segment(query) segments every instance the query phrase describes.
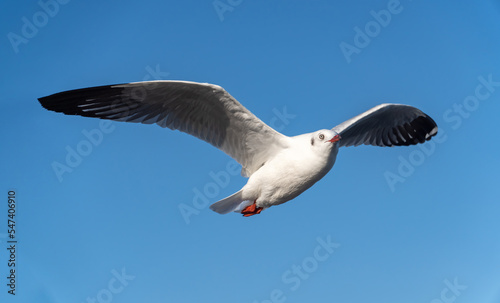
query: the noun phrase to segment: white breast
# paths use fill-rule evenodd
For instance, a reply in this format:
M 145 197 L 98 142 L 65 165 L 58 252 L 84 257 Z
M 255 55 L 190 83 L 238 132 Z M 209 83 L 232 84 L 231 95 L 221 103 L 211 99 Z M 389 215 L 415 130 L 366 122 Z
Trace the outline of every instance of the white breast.
M 339 148 L 333 148 L 331 155 L 319 155 L 311 151 L 307 143 L 300 146 L 296 146 L 282 151 L 269 161 L 252 175 L 243 189 L 243 199 L 252 201 L 257 200 L 257 206 L 266 208 L 274 205 L 281 204 L 294 198 L 309 188 L 324 176 L 332 168 Z

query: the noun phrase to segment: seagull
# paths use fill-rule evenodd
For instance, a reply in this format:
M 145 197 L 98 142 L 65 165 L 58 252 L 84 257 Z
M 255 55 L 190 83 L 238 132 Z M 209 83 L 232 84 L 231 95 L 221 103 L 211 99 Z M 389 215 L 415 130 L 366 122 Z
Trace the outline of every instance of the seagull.
M 221 214 L 237 212 L 246 217 L 261 213 L 264 209 L 287 202 L 298 196 L 326 175 L 334 165 L 340 147 L 357 146 L 362 144 L 377 146 L 407 146 L 425 142 L 437 134 L 438 127 L 433 119 L 415 107 L 399 104 L 381 104 L 330 129 L 323 129 L 313 132 L 291 137 L 283 135 L 260 120 L 220 86 L 206 83 L 183 81 L 160 80 L 101 86 L 65 91 L 37 99 L 45 109 L 70 115 L 75 115 L 120 121 L 153 124 L 187 133 L 211 144 L 235 159 L 242 167 L 241 174 L 249 180 L 238 192 L 211 205 L 210 209 Z

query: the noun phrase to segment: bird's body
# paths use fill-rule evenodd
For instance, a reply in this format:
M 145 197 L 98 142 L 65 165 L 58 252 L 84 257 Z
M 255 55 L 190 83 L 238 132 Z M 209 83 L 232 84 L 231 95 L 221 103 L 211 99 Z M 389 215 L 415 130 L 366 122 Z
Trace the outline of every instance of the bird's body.
M 249 179 L 247 183 L 242 189 L 242 200 L 257 201 L 255 206 L 265 208 L 284 203 L 296 197 L 309 188 L 327 174 L 333 166 L 338 152 L 338 143 L 320 142 L 317 144 L 325 144 L 324 149 L 319 152 L 314 151 L 315 146 L 310 144 L 310 137 L 313 134 L 306 134 L 289 138 L 290 146 L 284 149 L 277 154 L 253 174 Z M 325 129 L 324 132 L 332 132 Z
M 242 175 L 250 178 L 247 183 L 240 191 L 211 205 L 211 209 L 222 214 L 235 211 L 247 216 L 258 214 L 264 209 L 284 203 L 298 196 L 326 175 L 334 165 L 340 147 L 363 144 L 379 146 L 406 146 L 425 142 L 437 133 L 437 126 L 431 118 L 419 110 L 411 106 L 395 104 L 381 104 L 329 130 L 326 129 L 292 137 L 286 136 L 274 130 L 256 117 L 221 87 L 216 85 L 183 81 L 149 81 L 107 86 L 95 87 L 62 92 L 39 99 L 42 106 L 50 110 L 67 114 L 138 123 L 155 124 L 188 133 L 211 144 L 227 153 L 242 165 Z

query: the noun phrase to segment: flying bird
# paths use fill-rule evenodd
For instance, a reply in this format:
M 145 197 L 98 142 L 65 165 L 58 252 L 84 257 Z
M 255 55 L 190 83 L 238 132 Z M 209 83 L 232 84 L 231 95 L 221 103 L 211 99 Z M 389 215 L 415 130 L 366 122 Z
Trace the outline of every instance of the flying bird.
M 211 205 L 210 208 L 217 213 L 224 214 L 234 211 L 247 216 L 258 214 L 265 209 L 288 201 L 298 196 L 326 175 L 334 165 L 340 147 L 357 146 L 361 144 L 379 146 L 407 146 L 425 142 L 437 134 L 437 126 L 433 119 L 415 107 L 398 104 L 381 104 L 330 129 L 323 129 L 313 132 L 291 137 L 285 136 L 264 123 L 242 105 L 225 90 L 217 85 L 184 81 L 145 81 L 130 83 L 86 88 L 66 91 L 40 98 L 39 101 L 45 109 L 70 115 L 75 115 L 120 121 L 153 124 L 187 133 L 207 142 L 220 149 L 240 163 L 242 167 L 242 176 L 249 178 L 246 184 L 236 193 Z

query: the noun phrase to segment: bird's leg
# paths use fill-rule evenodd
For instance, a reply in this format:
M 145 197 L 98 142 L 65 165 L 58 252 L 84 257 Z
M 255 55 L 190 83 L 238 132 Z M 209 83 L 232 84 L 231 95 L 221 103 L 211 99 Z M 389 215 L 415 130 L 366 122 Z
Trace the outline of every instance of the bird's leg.
M 256 214 L 260 214 L 263 209 L 262 207 L 257 207 L 256 205 L 256 201 L 255 199 L 254 203 L 244 208 L 241 212 L 245 218 Z

